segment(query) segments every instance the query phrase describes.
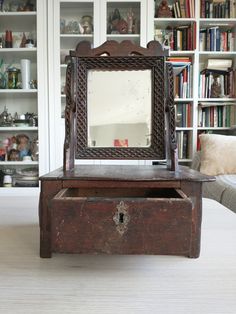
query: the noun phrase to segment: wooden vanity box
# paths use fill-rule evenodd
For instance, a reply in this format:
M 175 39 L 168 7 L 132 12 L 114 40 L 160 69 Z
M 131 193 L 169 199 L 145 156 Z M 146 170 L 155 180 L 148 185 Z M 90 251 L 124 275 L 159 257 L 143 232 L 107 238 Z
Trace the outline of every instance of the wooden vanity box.
M 139 47 L 127 41 L 121 43 L 107 42 L 99 48 L 91 49 L 90 44 L 85 42 L 79 44 L 75 52 L 71 52 L 71 60 L 67 69 L 67 100 L 65 122 L 66 131 L 64 149 L 64 167 L 41 177 L 41 187 L 39 211 L 40 221 L 40 257 L 51 257 L 52 253 L 74 253 L 141 254 L 161 254 L 184 255 L 190 257 L 198 257 L 200 250 L 201 216 L 202 204 L 202 182 L 214 179 L 184 167 L 178 166 L 178 162 L 175 135 L 175 123 L 172 67 L 165 64 L 165 53 L 157 42 L 150 42 L 146 48 Z M 92 147 L 89 138 L 89 119 L 88 83 L 87 74 L 92 68 L 98 71 L 137 71 L 150 70 L 151 106 L 150 142 L 139 147 Z M 139 165 L 75 165 L 74 161 L 75 157 L 81 159 L 166 159 L 166 166 Z M 104 52 L 109 55 L 104 57 Z

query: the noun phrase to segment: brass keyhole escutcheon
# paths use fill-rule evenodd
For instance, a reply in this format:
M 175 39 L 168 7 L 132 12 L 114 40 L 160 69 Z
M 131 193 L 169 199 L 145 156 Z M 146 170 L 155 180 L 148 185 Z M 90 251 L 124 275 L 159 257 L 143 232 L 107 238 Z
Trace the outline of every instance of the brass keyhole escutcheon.
M 119 221 L 120 223 L 124 223 L 124 213 L 119 213 Z
M 113 217 L 113 221 L 115 222 L 117 231 L 122 235 L 128 230 L 128 224 L 130 220 L 130 217 L 128 213 L 128 205 L 126 205 L 123 201 L 119 201 L 121 202 L 116 206 L 116 210 L 117 209 L 114 216 Z

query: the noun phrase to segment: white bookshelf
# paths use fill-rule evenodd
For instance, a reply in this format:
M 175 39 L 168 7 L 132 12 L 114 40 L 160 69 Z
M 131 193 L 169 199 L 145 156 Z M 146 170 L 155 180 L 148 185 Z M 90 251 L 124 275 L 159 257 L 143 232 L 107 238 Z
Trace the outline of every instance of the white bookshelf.
M 200 51 L 199 38 L 200 29 L 203 28 L 218 26 L 224 29 L 230 28 L 236 34 L 236 18 L 202 18 L 200 15 L 200 7 L 201 1 L 195 1 L 195 16 L 190 18 L 159 18 L 155 17 L 155 2 L 151 0 L 121 0 L 117 1 L 111 0 L 54 0 L 48 2 L 48 41 L 49 61 L 48 65 L 49 73 L 49 105 L 50 123 L 50 171 L 62 165 L 62 156 L 64 136 L 64 120 L 62 117 L 63 109 L 66 101 L 65 96 L 62 92 L 62 87 L 65 81 L 66 68 L 66 64 L 62 62 L 60 54 L 64 53 L 68 53 L 70 49 L 74 49 L 78 42 L 84 40 L 89 40 L 94 47 L 98 46 L 108 39 L 120 41 L 125 39 L 129 39 L 146 47 L 147 43 L 155 38 L 155 28 L 164 29 L 168 27 L 181 27 L 187 25 L 195 28 L 196 45 L 196 49 L 184 51 L 170 51 L 170 56 L 190 57 L 192 60 L 192 93 L 191 97 L 185 98 L 175 98 L 175 103 L 178 105 L 190 103 L 192 108 L 191 126 L 182 128 L 178 127 L 176 132 L 188 132 L 191 141 L 189 158 L 185 158 L 180 161 L 186 163 L 190 163 L 197 147 L 197 139 L 199 131 L 208 130 L 212 132 L 217 131 L 228 131 L 230 128 L 208 128 L 198 127 L 198 108 L 200 102 L 206 102 L 213 103 L 217 101 L 223 104 L 236 104 L 236 98 L 199 98 L 199 74 L 202 69 L 209 58 L 228 58 L 233 60 L 233 66 L 236 67 L 236 42 L 233 51 L 218 52 L 216 51 Z M 123 15 L 130 8 L 139 15 L 140 23 L 140 29 L 138 33 L 134 34 L 109 34 L 107 31 L 107 19 L 109 15 L 117 7 Z M 75 18 L 75 12 L 77 17 L 77 22 L 85 14 L 93 16 L 93 33 L 85 35 L 77 34 L 64 34 L 60 33 L 60 18 L 69 20 Z M 173 4 L 174 0 L 169 0 L 168 3 Z
M 4 160 L 0 161 L 0 171 L 14 170 L 14 172 L 21 171 L 25 169 L 33 169 L 37 168 L 39 175 L 46 174 L 49 170 L 49 151 L 48 128 L 48 101 L 47 96 L 48 90 L 47 81 L 48 83 L 47 64 L 47 15 L 46 0 L 34 0 L 30 1 L 35 4 L 35 11 L 12 12 L 6 11 L 0 12 L 0 35 L 4 35 L 6 30 L 11 30 L 13 35 L 13 48 L 0 48 L 0 59 L 3 60 L 5 69 L 10 65 L 20 69 L 20 59 L 29 59 L 31 62 L 31 79 L 37 80 L 38 89 L 0 89 L 0 113 L 2 113 L 6 105 L 9 112 L 13 117 L 16 111 L 19 116 L 28 112 L 37 114 L 38 120 L 38 126 L 0 126 L 0 148 L 5 138 L 10 138 L 19 134 L 25 134 L 29 137 L 31 142 L 38 137 L 39 143 L 39 159 L 36 161 L 14 161 Z M 0 187 L 0 195 L 21 195 L 38 194 L 39 187 L 12 187 L 10 188 Z M 30 34 L 34 36 L 36 44 L 33 48 L 14 48 L 14 39 L 18 37 L 24 33 L 26 37 Z M 5 0 L 3 4 L 7 6 L 11 1 Z
M 155 2 L 151 1 L 147 3 L 148 7 L 149 17 L 153 15 L 153 19 L 148 19 L 147 26 L 147 39 L 152 41 L 155 37 L 155 29 L 163 29 L 175 27 L 181 27 L 185 25 L 195 25 L 196 35 L 196 50 L 186 51 L 170 51 L 170 56 L 188 56 L 192 58 L 193 69 L 192 86 L 192 98 L 188 99 L 181 99 L 175 98 L 175 103 L 177 104 L 190 102 L 192 105 L 192 127 L 186 128 L 177 127 L 177 132 L 182 131 L 186 131 L 191 133 L 191 153 L 190 158 L 180 160 L 183 162 L 190 162 L 197 148 L 197 144 L 198 132 L 206 131 L 213 132 L 228 132 L 232 127 L 199 127 L 198 120 L 199 103 L 206 102 L 210 105 L 216 103 L 222 104 L 224 106 L 231 105 L 236 106 L 236 98 L 199 98 L 199 74 L 202 69 L 206 67 L 206 63 L 209 58 L 214 59 L 229 59 L 233 60 L 233 68 L 236 68 L 236 42 L 235 38 L 236 28 L 236 16 L 234 11 L 232 18 L 203 18 L 200 16 L 201 8 L 200 9 L 201 1 L 195 1 L 195 18 L 159 18 L 155 17 L 155 12 L 156 8 L 155 5 L 161 2 L 158 0 Z M 210 28 L 212 27 L 218 27 L 222 30 L 231 30 L 234 35 L 234 43 L 232 51 L 200 51 L 200 30 L 204 28 Z M 168 1 L 171 6 L 176 1 Z

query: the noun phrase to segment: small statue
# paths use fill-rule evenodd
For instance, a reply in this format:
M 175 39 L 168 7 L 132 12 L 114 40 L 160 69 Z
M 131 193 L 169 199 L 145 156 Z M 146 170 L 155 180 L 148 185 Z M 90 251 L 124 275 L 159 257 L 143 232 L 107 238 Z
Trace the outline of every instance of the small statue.
M 21 41 L 20 48 L 25 48 L 26 46 L 26 39 L 27 41 L 25 33 L 23 33 L 22 40 Z
M 117 27 L 119 28 L 119 24 L 121 20 L 121 16 L 119 10 L 117 9 L 115 9 L 114 12 L 111 13 L 108 20 L 108 27 L 107 31 L 110 35 L 110 33 L 114 34 L 115 33 L 119 33 L 119 30 L 118 31 Z M 122 26 L 120 23 L 120 28 L 122 28 Z M 128 23 L 127 25 L 127 30 L 128 28 Z
M 33 161 L 38 161 L 39 155 L 39 143 L 38 138 L 37 138 L 33 140 L 31 144 L 31 156 Z
M 127 16 L 128 30 L 128 34 L 132 34 L 133 32 L 133 26 L 134 18 L 134 14 L 132 10 L 133 9 L 129 9 Z
M 127 34 L 128 32 L 128 23 L 123 19 L 119 20 L 119 21 L 116 26 L 116 32 L 117 30 L 119 34 Z
M 210 98 L 219 98 L 221 95 L 221 84 L 220 84 L 217 76 L 214 76 L 213 78 L 213 82 L 211 86 L 211 93 Z
M 92 34 L 93 32 L 93 18 L 91 16 L 87 15 L 82 17 L 80 22 L 80 26 L 82 26 L 83 30 L 83 34 Z M 80 31 L 81 33 L 81 30 Z
M 6 107 L 5 105 L 4 110 L 0 115 L 0 126 L 12 126 L 13 122 L 13 119 L 10 113 L 8 113 L 8 109 Z
M 11 149 L 9 152 L 8 156 L 8 160 L 11 161 L 18 161 L 20 160 L 20 156 L 19 151 L 15 149 Z
M 31 0 L 27 0 L 24 6 L 24 11 L 34 11 L 35 10 L 34 5 L 35 4 L 31 3 Z
M 173 17 L 172 11 L 171 10 L 168 5 L 168 2 L 166 0 L 162 0 L 160 4 L 157 9 L 156 16 L 156 17 L 163 18 L 168 18 Z
M 24 159 L 23 158 L 23 157 L 28 156 L 30 155 L 29 148 L 29 137 L 25 134 L 20 134 L 16 136 L 17 144 L 17 149 L 19 152 L 20 160 Z

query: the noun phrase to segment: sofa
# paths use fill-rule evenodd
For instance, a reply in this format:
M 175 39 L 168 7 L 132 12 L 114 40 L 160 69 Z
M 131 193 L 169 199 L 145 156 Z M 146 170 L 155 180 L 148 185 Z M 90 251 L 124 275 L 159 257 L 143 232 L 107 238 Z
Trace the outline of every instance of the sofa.
M 211 134 L 204 134 L 200 136 L 201 150 L 195 153 L 192 163 L 191 168 L 199 171 L 205 174 L 214 175 L 217 181 L 203 183 L 203 197 L 213 199 L 219 202 L 223 205 L 227 207 L 236 213 L 236 136 L 230 136 Z

